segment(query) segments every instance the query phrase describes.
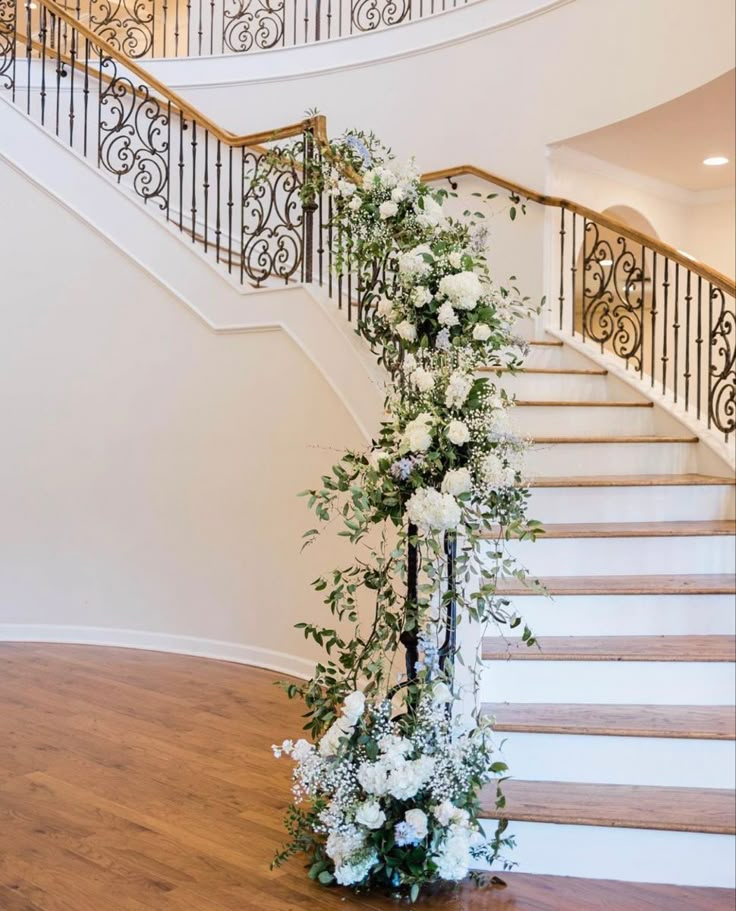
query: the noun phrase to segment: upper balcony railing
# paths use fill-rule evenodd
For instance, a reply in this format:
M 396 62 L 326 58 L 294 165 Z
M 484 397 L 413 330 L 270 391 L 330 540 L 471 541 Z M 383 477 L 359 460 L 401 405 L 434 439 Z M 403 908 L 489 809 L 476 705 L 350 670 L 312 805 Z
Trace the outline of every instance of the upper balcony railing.
M 337 220 L 329 193 L 305 192 L 304 176 L 313 161 L 328 152 L 325 118 L 316 116 L 294 125 L 241 137 L 221 128 L 53 0 L 35 0 L 35 10 L 0 0 L 0 92 L 64 143 L 157 212 L 238 281 L 256 288 L 273 282 L 303 282 L 322 286 L 371 343 L 376 279 L 391 263 L 359 262 L 350 254 L 350 224 Z M 468 174 L 508 191 L 516 201 L 525 200 L 559 213 L 554 276 L 549 296 L 555 323 L 568 334 L 594 344 L 728 441 L 736 429 L 736 284 L 730 278 L 616 219 L 571 201 L 547 196 L 475 167 L 463 166 L 424 175 L 425 181 L 456 180 Z M 338 270 L 333 254 L 336 237 L 347 252 Z M 37 18 L 30 28 L 31 11 Z
M 132 59 L 200 56 L 249 53 L 278 48 L 306 45 L 331 39 L 371 32 L 432 15 L 465 5 L 475 0 L 61 0 L 60 5 L 97 35 Z M 40 6 L 33 0 L 29 0 L 23 7 L 28 33 L 37 35 L 40 24 Z

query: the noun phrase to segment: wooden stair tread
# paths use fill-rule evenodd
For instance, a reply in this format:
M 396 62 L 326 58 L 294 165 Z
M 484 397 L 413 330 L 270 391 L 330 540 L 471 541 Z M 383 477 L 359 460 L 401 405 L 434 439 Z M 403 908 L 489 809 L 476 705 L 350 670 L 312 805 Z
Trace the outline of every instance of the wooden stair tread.
M 690 473 L 672 475 L 664 474 L 582 476 L 556 477 L 540 477 L 525 480 L 526 486 L 537 488 L 596 487 L 675 486 L 716 486 L 721 485 L 736 486 L 736 477 L 723 477 Z
M 681 520 L 680 521 L 642 522 L 566 523 L 551 523 L 543 525 L 544 533 L 538 540 L 553 539 L 618 538 L 704 536 L 736 535 L 736 520 Z M 492 531 L 482 534 L 487 538 L 498 537 Z
M 592 443 L 596 444 L 641 443 L 698 443 L 698 436 L 672 435 L 637 435 L 621 436 L 593 436 L 587 437 L 555 436 L 533 437 L 531 443 L 538 444 L 587 444 Z
M 598 376 L 606 376 L 609 372 L 603 368 L 531 368 L 523 367 L 512 370 L 508 368 L 495 366 L 483 366 L 478 369 L 482 372 L 503 373 L 511 372 L 517 374 L 525 373 L 528 374 L 563 375 Z
M 523 400 L 515 399 L 515 405 L 522 407 L 596 407 L 623 408 L 627 407 L 636 408 L 653 408 L 654 403 L 650 401 L 619 401 L 615 400 L 603 401 L 598 401 L 586 400 L 582 401 L 566 400 Z
M 552 823 L 736 835 L 736 791 L 720 789 L 642 786 L 567 782 L 509 780 L 502 784 L 507 806 L 499 811 L 495 806 L 495 786 L 489 786 L 480 794 L 484 817 Z
M 537 580 L 546 588 L 550 595 L 582 595 L 613 594 L 624 595 L 647 594 L 700 594 L 705 595 L 736 594 L 736 580 L 732 574 L 702 574 L 654 575 L 571 576 L 553 576 L 541 577 Z M 533 596 L 536 592 L 512 577 L 499 579 L 496 594 L 504 595 Z
M 564 342 L 557 340 L 527 340 L 527 344 L 531 346 L 548 347 L 562 347 Z
M 643 705 L 486 703 L 483 707 L 484 714 L 495 719 L 494 730 L 504 732 L 542 733 L 717 740 L 736 740 L 736 709 L 730 706 Z
M 477 911 L 495 909 L 499 911 L 605 911 L 717 911 L 733 911 L 736 899 L 736 892 L 726 888 L 680 886 L 509 872 L 502 872 L 501 876 L 507 888 L 479 887 L 472 884 L 463 885 L 441 899 L 442 903 L 436 905 L 448 911 Z
M 526 660 L 587 661 L 712 662 L 732 662 L 736 660 L 736 636 L 722 635 L 646 636 L 607 636 L 593 637 L 571 636 L 557 636 L 537 637 L 538 646 L 529 647 L 520 638 L 488 637 L 483 639 L 482 655 L 484 660 Z

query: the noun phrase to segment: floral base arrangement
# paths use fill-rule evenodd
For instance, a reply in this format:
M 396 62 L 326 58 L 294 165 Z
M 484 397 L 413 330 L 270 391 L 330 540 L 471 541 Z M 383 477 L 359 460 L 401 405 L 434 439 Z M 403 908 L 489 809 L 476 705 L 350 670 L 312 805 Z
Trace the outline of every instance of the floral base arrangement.
M 531 309 L 515 290 L 495 287 L 483 253 L 489 235 L 478 211 L 456 220 L 445 214 L 446 193 L 432 190 L 420 180 L 412 161 L 401 166 L 371 134 L 351 133 L 330 144 L 305 174 L 304 198 L 330 194 L 336 269 L 354 274 L 362 290 L 360 329 L 391 372 L 380 433 L 366 452 L 346 452 L 319 487 L 304 493 L 321 524 L 336 522 L 355 548 L 355 561 L 314 581 L 332 617 L 327 626 L 304 622 L 297 626 L 327 653 L 308 682 L 285 686 L 290 697 L 304 699 L 309 739 L 286 740 L 273 751 L 294 761 L 292 805 L 285 820 L 290 840 L 274 862 L 278 864 L 299 853 L 306 857 L 309 876 L 323 884 L 388 891 L 414 900 L 430 885 L 463 881 L 476 867 L 492 864 L 511 846 L 503 821 L 487 839 L 479 821 L 482 789 L 503 807 L 502 782 L 508 766 L 496 759 L 488 720 L 477 711 L 478 665 L 458 653 L 458 624 L 473 624 L 478 644 L 487 623 L 514 628 L 523 624 L 496 590 L 499 575 L 527 578 L 505 549 L 508 538 L 535 537 L 540 526 L 526 520 L 522 465 L 526 443 L 514 430 L 511 399 L 478 368 L 516 369 L 525 354 L 525 343 L 514 336 L 513 322 Z M 523 640 L 533 646 L 533 633 L 522 625 Z M 304 535 L 309 545 L 320 531 L 313 528 Z M 520 202 L 512 196 L 511 216 Z

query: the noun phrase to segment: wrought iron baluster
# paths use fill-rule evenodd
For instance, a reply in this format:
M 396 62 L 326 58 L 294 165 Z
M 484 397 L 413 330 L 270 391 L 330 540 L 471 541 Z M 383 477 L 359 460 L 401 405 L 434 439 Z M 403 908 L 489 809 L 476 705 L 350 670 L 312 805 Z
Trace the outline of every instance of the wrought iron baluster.
M 703 342 L 702 329 L 702 308 L 699 306 L 697 317 L 696 357 L 697 365 L 697 406 L 696 415 L 699 420 L 701 416 L 702 384 L 702 346 Z M 712 286 L 709 295 L 709 312 L 712 305 Z
M 686 286 L 686 295 L 685 299 L 686 307 L 685 336 L 685 363 L 684 382 L 685 410 L 688 410 L 689 405 L 690 365 L 691 322 L 691 305 L 692 301 L 691 286 L 691 272 L 687 269 Z
M 675 263 L 674 305 L 673 338 L 673 379 L 674 401 L 677 402 L 678 396 L 679 375 L 678 368 L 679 344 L 679 298 L 680 288 L 679 277 L 680 267 L 679 263 Z
M 75 113 L 74 104 L 74 81 L 76 65 L 77 49 L 77 40 L 76 29 L 71 29 L 70 60 L 71 58 L 70 71 L 69 106 L 68 116 L 69 118 L 69 146 L 73 147 Z
M 570 260 L 571 280 L 571 300 L 573 332 L 574 330 L 576 307 L 576 284 L 577 262 L 576 225 L 577 213 L 572 212 L 571 252 Z
M 31 75 L 32 69 L 31 16 L 30 4 L 25 4 L 26 16 L 26 23 L 25 27 L 26 41 L 26 59 L 27 63 L 26 82 L 26 114 L 30 116 L 31 110 Z M 41 8 L 45 11 L 45 7 Z
M 209 199 L 209 131 L 205 128 L 204 139 L 204 178 L 203 182 L 204 200 L 204 226 L 203 230 L 204 236 L 204 249 L 207 253 L 209 241 L 209 223 L 208 219 Z
M 163 45 L 163 57 L 167 56 L 168 9 L 168 0 L 162 0 L 162 29 L 163 37 L 162 41 Z
M 17 0 L 0 0 L 0 90 L 11 90 L 11 100 L 14 104 L 16 100 L 16 63 L 18 40 L 18 7 Z
M 564 256 L 565 252 L 565 207 L 563 206 L 560 210 L 561 215 L 560 220 L 560 276 L 559 299 L 559 310 L 560 330 L 563 326 L 564 300 L 564 264 L 565 260 Z M 574 305 L 573 307 L 573 334 L 574 332 Z
M 240 241 L 239 245 L 240 253 L 240 283 L 244 284 L 244 272 L 245 262 L 244 245 L 245 223 L 245 194 L 244 190 L 245 184 L 245 148 L 241 146 L 241 169 L 240 190 L 239 194 L 241 214 L 240 231 Z
M 736 430 L 736 312 L 734 299 L 730 296 L 730 306 L 723 290 L 709 283 L 709 341 L 707 402 L 708 406 L 708 427 L 714 426 L 724 437 L 724 442 L 728 443 L 730 434 Z M 714 316 L 713 307 L 718 305 L 718 313 Z
M 216 162 L 215 166 L 216 180 L 216 210 L 215 229 L 216 251 L 216 260 L 219 264 L 220 258 L 221 234 L 221 172 L 222 168 L 221 151 L 221 141 L 218 137 L 216 144 Z
M 658 291 L 657 276 L 657 252 L 653 250 L 652 269 L 652 301 L 650 318 L 651 322 L 651 382 L 650 384 L 653 389 L 655 383 L 656 363 L 656 350 L 657 308 L 657 295 Z
M 60 125 L 60 107 L 61 85 L 61 79 L 67 75 L 61 56 L 61 43 L 57 34 L 56 49 L 56 87 L 55 110 L 55 134 L 58 138 Z
M 210 0 L 210 44 L 209 51 L 210 55 L 214 55 L 214 33 L 215 11 L 215 0 Z
M 203 11 L 202 0 L 198 0 L 198 56 L 202 56 L 203 36 Z
M 196 242 L 196 224 L 197 202 L 196 192 L 197 184 L 196 162 L 197 160 L 197 122 L 192 119 L 191 157 L 192 174 L 191 187 L 191 212 L 192 224 L 191 231 L 192 243 Z
M 227 203 L 228 215 L 228 271 L 230 275 L 232 272 L 233 246 L 233 209 L 234 205 L 233 190 L 233 146 L 228 146 L 228 201 Z
M 179 229 L 183 234 L 184 226 L 183 218 L 184 208 L 184 171 L 185 167 L 184 160 L 184 134 L 187 129 L 187 124 L 184 115 L 180 113 L 179 122 L 179 158 L 178 162 L 179 182 Z
M 639 370 L 640 380 L 643 376 L 644 368 L 645 338 L 645 313 L 646 291 L 646 252 L 645 247 L 642 243 L 640 251 L 641 259 L 641 297 L 640 330 L 639 349 L 640 353 L 639 360 Z
M 47 18 L 47 9 L 42 4 L 40 12 L 41 26 L 40 30 L 41 46 L 41 76 L 40 99 L 41 125 L 45 126 L 45 117 L 47 90 L 46 89 L 46 54 L 48 29 Z
M 663 291 L 664 295 L 663 314 L 663 340 L 662 353 L 660 357 L 662 368 L 662 393 L 664 394 L 666 390 L 666 385 L 668 358 L 668 340 L 669 332 L 668 317 L 669 279 L 669 258 L 665 256 L 664 267 L 664 274 Z

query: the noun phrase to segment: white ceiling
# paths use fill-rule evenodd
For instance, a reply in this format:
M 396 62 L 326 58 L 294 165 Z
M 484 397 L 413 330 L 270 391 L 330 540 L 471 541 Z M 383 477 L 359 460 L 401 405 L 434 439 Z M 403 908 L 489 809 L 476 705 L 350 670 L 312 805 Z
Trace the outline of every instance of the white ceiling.
M 689 190 L 703 190 L 733 187 L 736 182 L 736 70 L 732 70 L 722 76 L 676 99 L 638 115 L 597 130 L 574 137 L 561 144 L 617 165 Z M 704 158 L 715 155 L 728 157 L 729 164 L 719 167 L 709 167 L 702 164 Z

